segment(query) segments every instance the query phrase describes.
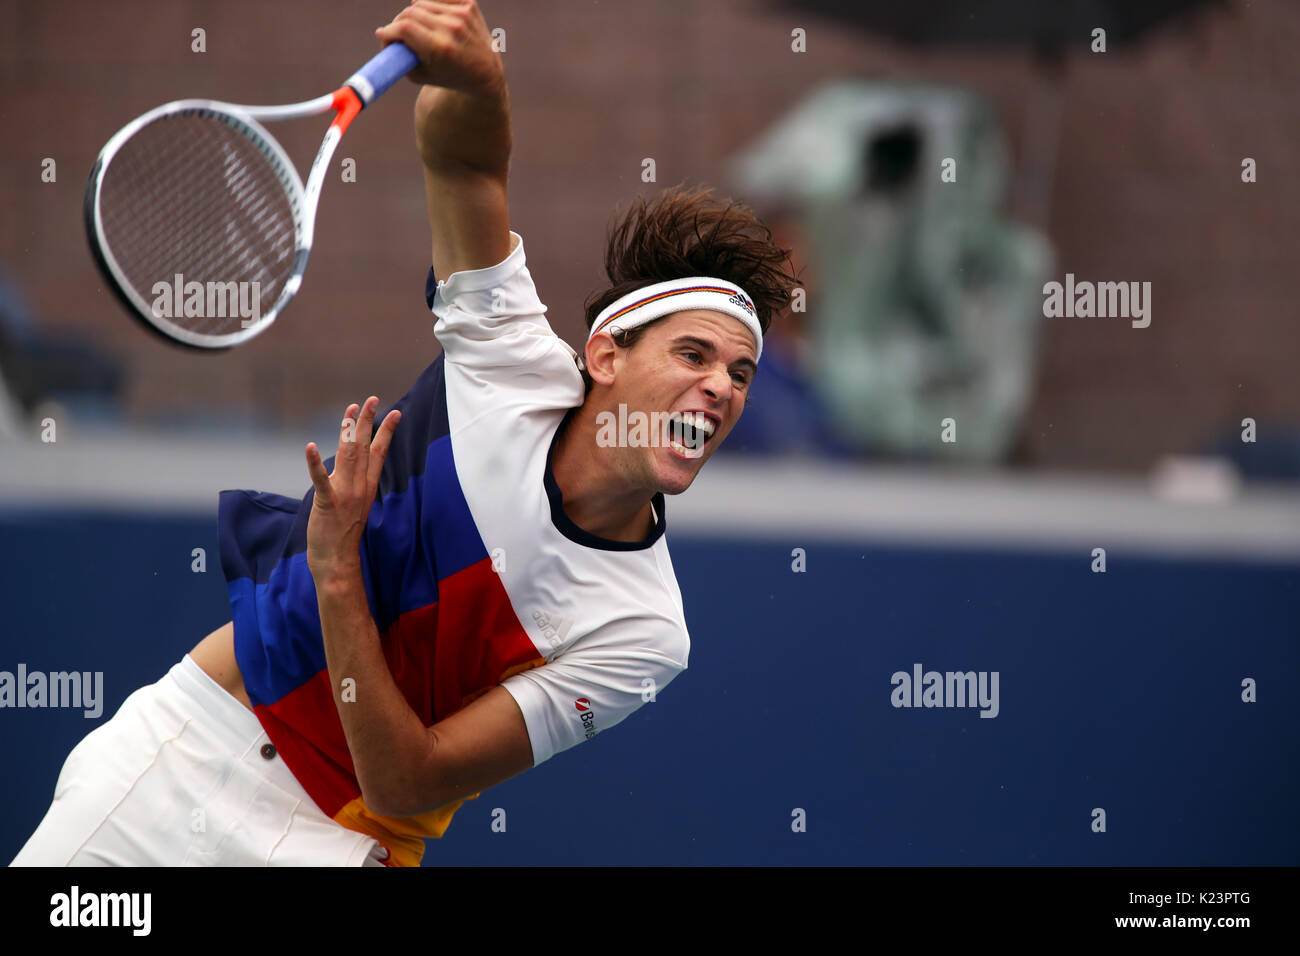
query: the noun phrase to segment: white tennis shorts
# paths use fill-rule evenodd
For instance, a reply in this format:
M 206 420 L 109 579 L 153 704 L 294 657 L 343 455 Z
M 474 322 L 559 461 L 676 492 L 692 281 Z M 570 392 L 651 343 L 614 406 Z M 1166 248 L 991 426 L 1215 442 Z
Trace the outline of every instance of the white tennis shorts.
M 12 866 L 168 866 L 187 865 L 254 866 L 277 865 L 338 866 L 382 865 L 387 853 L 375 839 L 337 824 L 318 808 L 271 745 L 256 716 L 209 677 L 187 655 L 160 680 L 129 695 L 113 718 L 92 731 L 71 751 L 57 780 L 53 803 L 36 831 L 13 861 Z

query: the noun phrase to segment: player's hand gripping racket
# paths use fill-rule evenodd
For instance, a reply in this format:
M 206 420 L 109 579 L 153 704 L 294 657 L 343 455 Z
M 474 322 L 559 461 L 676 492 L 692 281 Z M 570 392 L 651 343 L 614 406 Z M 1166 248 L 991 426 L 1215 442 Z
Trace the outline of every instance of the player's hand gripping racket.
M 247 106 L 200 99 L 181 100 L 157 107 L 134 120 L 108 140 L 91 171 L 85 199 L 85 219 L 92 252 L 108 282 L 128 308 L 152 330 L 187 346 L 215 349 L 235 346 L 266 330 L 299 288 L 311 248 L 315 216 L 323 179 L 340 138 L 358 112 L 418 65 L 418 58 L 405 44 L 390 43 L 332 94 L 287 106 Z M 335 111 L 304 186 L 283 148 L 259 122 L 291 119 Z

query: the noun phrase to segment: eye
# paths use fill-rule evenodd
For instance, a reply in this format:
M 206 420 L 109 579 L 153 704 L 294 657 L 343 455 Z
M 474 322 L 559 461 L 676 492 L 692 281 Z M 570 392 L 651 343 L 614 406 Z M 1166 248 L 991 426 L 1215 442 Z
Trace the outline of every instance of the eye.
M 742 387 L 747 387 L 749 383 L 748 376 L 746 373 L 740 372 L 735 372 L 731 374 L 734 382 Z
M 689 359 L 689 357 L 693 356 L 697 359 L 703 359 L 700 353 L 696 351 L 686 351 L 681 354 Z

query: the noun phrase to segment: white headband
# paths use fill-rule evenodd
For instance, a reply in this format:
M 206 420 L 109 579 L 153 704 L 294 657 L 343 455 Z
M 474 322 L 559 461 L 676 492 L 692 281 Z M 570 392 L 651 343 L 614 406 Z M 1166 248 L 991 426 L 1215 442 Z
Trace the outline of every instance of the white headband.
M 761 357 L 763 336 L 752 300 L 740 287 L 725 280 L 707 277 L 690 277 L 649 285 L 625 295 L 604 309 L 597 317 L 589 334 L 589 339 L 615 322 L 621 330 L 629 330 L 672 313 L 694 309 L 704 309 L 725 313 L 734 317 L 747 327 L 755 340 L 755 362 Z

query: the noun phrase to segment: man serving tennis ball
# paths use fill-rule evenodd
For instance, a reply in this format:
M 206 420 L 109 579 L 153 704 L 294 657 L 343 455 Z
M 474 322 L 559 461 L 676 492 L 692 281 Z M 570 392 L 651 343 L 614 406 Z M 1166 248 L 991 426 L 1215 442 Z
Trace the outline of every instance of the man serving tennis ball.
M 346 410 L 334 459 L 305 447 L 312 488 L 301 500 L 251 491 L 221 492 L 218 529 L 234 619 L 208 636 L 158 683 L 140 689 L 72 751 L 60 775 L 53 806 L 15 864 L 419 864 L 427 838 L 441 836 L 461 802 L 614 725 L 648 702 L 688 665 L 689 638 L 667 545 L 664 495 L 684 492 L 741 415 L 771 316 L 785 304 L 794 278 L 780 270 L 788 255 L 748 210 L 699 190 L 670 189 L 652 203 L 638 200 L 611 232 L 605 259 L 610 286 L 586 303 L 589 332 L 582 359 L 551 331 L 527 268 L 521 236 L 510 230 L 506 196 L 511 139 L 504 67 L 476 3 L 418 0 L 376 33 L 383 42 L 403 41 L 419 55 L 416 126 L 433 237 L 427 297 L 443 352 L 382 419 L 375 396 Z M 603 440 L 602 423 L 621 412 L 659 422 L 659 432 L 617 442 Z

